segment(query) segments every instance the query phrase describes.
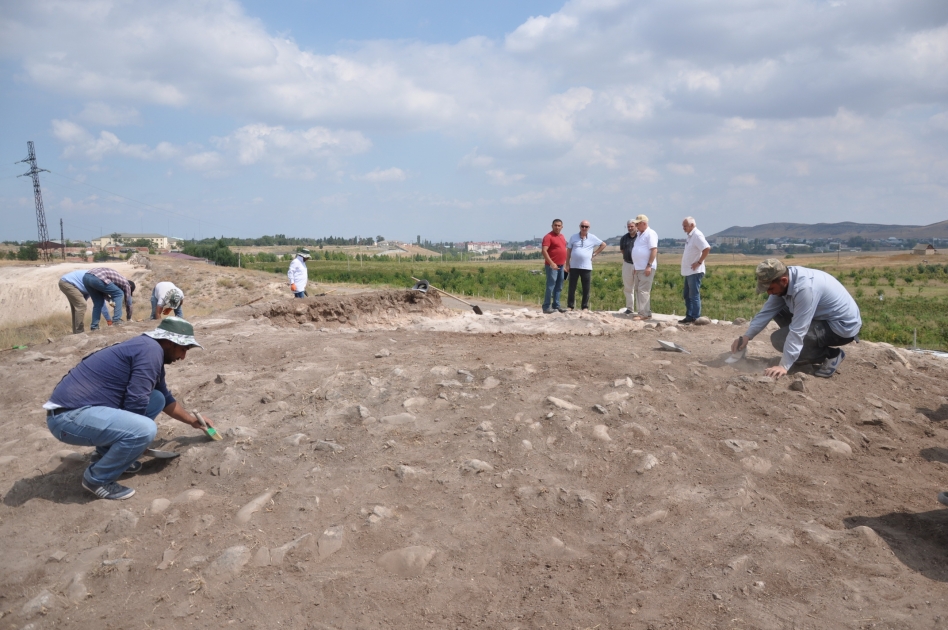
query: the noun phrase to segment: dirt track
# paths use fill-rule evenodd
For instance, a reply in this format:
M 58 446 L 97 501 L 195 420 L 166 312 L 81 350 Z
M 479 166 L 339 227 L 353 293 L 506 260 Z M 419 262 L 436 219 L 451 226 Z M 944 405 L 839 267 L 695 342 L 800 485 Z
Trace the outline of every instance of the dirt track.
M 176 396 L 215 419 L 226 438 L 214 443 L 176 421 L 159 417 L 158 447 L 183 453 L 176 461 L 147 460 L 144 473 L 124 480 L 138 492 L 126 502 L 95 501 L 78 484 L 89 451 L 60 444 L 48 434 L 41 406 L 59 378 L 86 353 L 151 328 L 148 323 L 60 339 L 45 347 L 0 355 L 0 546 L 0 628 L 180 627 L 293 628 L 869 628 L 944 628 L 948 624 L 948 511 L 935 502 L 936 491 L 948 488 L 946 362 L 867 343 L 850 346 L 840 374 L 829 380 L 806 378 L 801 392 L 759 376 L 778 357 L 762 337 L 752 343 L 748 360 L 731 367 L 722 363 L 734 326 L 648 327 L 606 314 L 541 316 L 528 310 L 475 314 L 448 311 L 436 298 L 393 294 L 272 301 L 195 318 L 203 350 L 168 370 Z M 656 339 L 675 340 L 693 354 L 658 351 Z

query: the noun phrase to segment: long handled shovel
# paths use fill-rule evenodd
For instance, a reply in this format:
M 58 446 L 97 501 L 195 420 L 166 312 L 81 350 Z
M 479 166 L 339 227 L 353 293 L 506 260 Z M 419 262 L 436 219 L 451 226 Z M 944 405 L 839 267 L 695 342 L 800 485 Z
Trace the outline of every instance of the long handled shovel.
M 482 309 L 478 306 L 470 303 L 456 296 L 429 284 L 429 287 L 468 306 L 472 307 L 474 312 L 479 315 L 483 315 Z M 413 277 L 411 278 L 417 282 L 421 281 L 417 278 Z

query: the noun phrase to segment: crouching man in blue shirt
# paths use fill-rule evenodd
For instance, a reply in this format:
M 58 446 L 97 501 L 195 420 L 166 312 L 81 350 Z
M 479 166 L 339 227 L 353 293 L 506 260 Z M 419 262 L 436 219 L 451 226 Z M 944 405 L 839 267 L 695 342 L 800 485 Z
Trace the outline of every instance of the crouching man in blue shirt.
M 179 317 L 168 317 L 154 330 L 88 355 L 59 382 L 46 405 L 48 427 L 56 439 L 71 445 L 97 447 L 92 462 L 83 475 L 82 486 L 100 498 L 118 500 L 130 498 L 136 491 L 115 482 L 122 474 L 138 472 L 143 465 L 137 460 L 154 438 L 158 429 L 154 420 L 161 411 L 176 419 L 197 429 L 203 429 L 200 419 L 180 406 L 166 386 L 164 366 L 184 358 L 191 347 L 203 348 L 196 342 L 192 325 Z
M 796 266 L 787 267 L 778 259 L 767 259 L 756 267 L 757 292 L 770 295 L 763 307 L 750 323 L 746 332 L 732 343 L 731 352 L 739 352 L 773 320 L 780 328 L 771 335 L 772 346 L 783 354 L 779 365 L 765 369 L 764 374 L 776 379 L 786 374 L 793 364 L 819 364 L 813 375 L 828 378 L 835 374 L 846 355 L 840 347 L 853 341 L 860 331 L 862 322 L 859 308 L 850 294 L 836 278 L 822 271 Z

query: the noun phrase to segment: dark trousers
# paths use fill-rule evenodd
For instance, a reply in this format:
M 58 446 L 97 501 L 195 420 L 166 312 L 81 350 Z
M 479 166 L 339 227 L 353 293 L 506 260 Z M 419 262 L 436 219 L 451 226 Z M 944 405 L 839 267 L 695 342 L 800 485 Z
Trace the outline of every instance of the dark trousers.
M 828 358 L 835 358 L 840 352 L 839 347 L 850 343 L 855 338 L 844 338 L 833 332 L 825 320 L 813 320 L 804 336 L 802 349 L 796 364 L 814 364 L 821 363 Z M 785 308 L 772 319 L 780 328 L 771 335 L 771 341 L 774 348 L 782 353 L 788 336 L 793 315 L 788 308 Z
M 588 309 L 591 285 L 591 270 L 579 269 L 573 269 L 571 268 L 569 272 L 568 285 L 568 301 L 567 306 L 572 310 L 575 306 L 575 297 L 577 280 L 582 282 L 582 296 L 581 309 Z

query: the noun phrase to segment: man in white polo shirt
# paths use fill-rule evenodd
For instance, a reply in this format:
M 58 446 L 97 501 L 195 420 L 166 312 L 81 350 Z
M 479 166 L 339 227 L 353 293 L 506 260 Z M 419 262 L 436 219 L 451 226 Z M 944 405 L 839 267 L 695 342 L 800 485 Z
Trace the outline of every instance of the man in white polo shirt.
M 564 268 L 565 272 L 570 274 L 568 280 L 568 309 L 573 310 L 575 306 L 575 297 L 577 281 L 582 281 L 582 293 L 581 310 L 588 310 L 591 286 L 592 259 L 605 249 L 606 245 L 602 240 L 589 232 L 590 224 L 587 219 L 580 222 L 580 229 L 579 233 L 572 235 L 567 243 L 567 260 Z
M 701 314 L 700 288 L 706 270 L 704 262 L 710 252 L 710 246 L 701 231 L 697 229 L 694 218 L 689 216 L 684 219 L 682 223 L 683 230 L 686 234 L 685 246 L 681 262 L 681 274 L 684 278 L 684 285 L 683 294 L 686 310 L 684 319 L 679 320 L 679 324 L 690 324 L 696 321 Z
M 654 279 L 655 271 L 657 267 L 657 256 L 658 240 L 657 233 L 652 229 L 648 227 L 648 216 L 641 214 L 634 219 L 636 227 L 639 233 L 632 248 L 632 255 L 634 271 L 635 302 L 638 307 L 638 314 L 632 319 L 639 321 L 650 319 L 652 315 L 650 304 L 650 292 Z

